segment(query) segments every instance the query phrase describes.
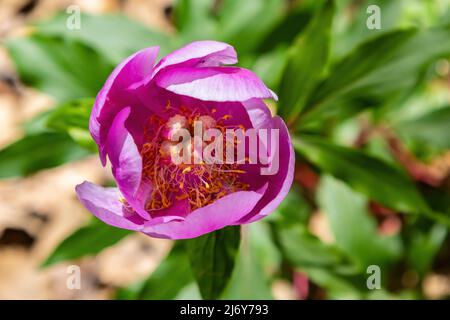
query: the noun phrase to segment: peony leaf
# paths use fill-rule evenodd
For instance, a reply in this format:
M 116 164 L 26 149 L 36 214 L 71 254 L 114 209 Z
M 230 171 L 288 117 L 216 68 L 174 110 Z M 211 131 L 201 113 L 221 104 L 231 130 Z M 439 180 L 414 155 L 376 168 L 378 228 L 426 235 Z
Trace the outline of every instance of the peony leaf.
M 204 299 L 215 299 L 219 297 L 225 288 L 231 276 L 235 264 L 235 260 L 239 245 L 240 239 L 240 229 L 237 225 L 221 229 L 197 238 L 187 240 L 188 253 L 193 273 L 197 281 L 201 294 Z
M 237 51 L 241 54 L 252 52 L 257 49 L 265 38 L 274 28 L 277 24 L 285 18 L 286 5 L 283 1 L 275 0 L 267 0 L 263 1 L 257 0 L 248 0 L 244 1 L 238 0 L 224 0 L 218 14 L 220 32 L 219 34 L 222 40 L 233 45 Z
M 80 17 L 81 29 L 70 29 L 66 27 L 67 19 L 67 14 L 60 14 L 55 16 L 49 20 L 41 22 L 37 25 L 38 33 L 54 37 L 61 37 L 81 42 L 93 48 L 115 65 L 128 56 L 141 49 L 152 46 L 160 46 L 160 55 L 167 54 L 170 50 L 170 38 L 163 34 L 158 33 L 149 29 L 145 26 L 122 15 L 115 14 L 101 15 L 92 15 L 83 13 Z
M 279 94 L 280 102 L 279 111 L 282 116 L 289 121 L 294 119 L 304 107 L 309 94 L 316 84 L 322 77 L 326 67 L 329 56 L 331 31 L 332 24 L 335 11 L 334 1 L 330 0 L 324 4 L 323 8 L 319 10 L 306 29 L 296 41 L 290 50 L 288 59 L 282 79 Z
M 251 300 L 268 299 L 272 299 L 270 278 L 277 272 L 281 261 L 281 257 L 271 237 L 269 226 L 262 221 L 244 226 L 242 230 L 242 239 L 239 251 L 236 260 L 236 265 L 233 271 L 232 276 L 224 293 L 220 298 L 229 299 L 246 299 Z
M 410 266 L 414 268 L 418 272 L 421 277 L 424 277 L 428 272 L 437 254 L 442 247 L 448 234 L 448 229 L 445 225 L 437 224 L 437 223 L 424 230 L 420 230 L 424 228 L 419 228 L 417 224 L 409 230 L 409 243 L 407 255 L 407 260 Z
M 310 266 L 319 267 L 331 267 L 340 265 L 346 262 L 346 256 L 342 254 L 339 249 L 332 245 L 324 243 L 309 231 L 307 225 L 311 209 L 305 199 L 300 195 L 299 190 L 293 188 L 277 210 L 276 215 L 276 219 L 274 222 L 274 228 L 278 241 L 285 256 L 296 268 L 301 268 Z
M 97 152 L 97 146 L 93 140 L 89 131 L 89 119 L 91 110 L 94 103 L 94 99 L 90 98 L 76 100 L 57 106 L 48 113 L 46 117 L 46 126 L 51 129 L 63 132 L 67 132 L 75 142 L 93 152 Z
M 437 109 L 415 118 L 399 122 L 394 125 L 395 130 L 400 133 L 401 136 L 409 139 L 416 140 L 423 144 L 427 145 L 429 144 L 435 147 L 446 150 L 450 148 L 450 140 L 448 135 L 450 126 L 450 106 Z
M 182 38 L 186 41 L 191 41 L 195 39 L 206 39 L 211 38 L 217 29 L 217 23 L 212 14 L 213 6 L 213 2 L 209 0 L 176 0 L 174 4 L 174 23 Z
M 321 179 L 318 194 L 318 202 L 321 208 L 327 215 L 337 246 L 351 257 L 363 273 L 369 265 L 375 264 L 380 266 L 391 265 L 399 259 L 402 253 L 402 244 L 399 236 L 382 237 L 378 232 L 375 218 L 371 216 L 368 210 L 368 202 L 367 198 L 351 189 L 343 183 L 330 176 L 325 175 Z
M 427 205 L 412 181 L 408 178 L 406 174 L 399 169 L 381 160 L 368 155 L 360 151 L 332 144 L 319 138 L 308 137 L 303 135 L 293 141 L 296 150 L 303 156 L 324 171 L 331 174 L 344 181 L 354 189 L 383 204 L 393 209 L 404 212 L 415 213 L 423 213 L 429 210 Z
M 131 231 L 110 226 L 94 219 L 91 223 L 76 230 L 58 245 L 58 246 L 42 265 L 42 267 L 46 267 L 62 261 L 77 259 L 86 256 L 91 256 L 100 252 L 104 249 L 115 244 L 116 243 L 132 233 Z
M 122 300 L 139 299 L 149 300 L 170 299 L 174 299 L 182 289 L 194 281 L 194 280 L 190 267 L 189 261 L 182 242 L 176 242 L 174 246 L 168 255 L 159 265 L 156 270 L 152 272 L 150 276 L 145 280 L 126 288 L 120 289 L 117 294 L 117 298 Z
M 437 212 L 430 208 L 414 184 L 406 174 L 398 168 L 380 159 L 370 156 L 363 152 L 329 143 L 319 138 L 314 138 L 303 135 L 298 138 L 293 139 L 294 149 L 322 170 L 332 175 L 345 182 L 354 189 L 366 195 L 369 199 L 374 200 L 388 207 L 401 212 L 408 213 L 423 214 L 431 219 L 450 226 L 450 217 L 448 214 Z
M 40 170 L 55 167 L 71 161 L 78 160 L 90 154 L 86 149 L 79 146 L 72 140 L 70 136 L 65 133 L 59 132 L 40 132 L 33 134 L 27 135 L 11 144 L 0 150 L 0 178 L 4 178 L 24 176 L 28 175 Z
M 27 38 L 19 38 L 13 39 L 7 42 L 7 46 L 21 79 L 24 83 L 51 95 L 61 101 L 66 101 L 81 98 L 95 96 L 102 86 L 107 77 L 112 70 L 112 65 L 106 61 L 95 51 L 83 44 L 77 41 L 40 35 L 35 34 Z
M 415 29 L 397 30 L 385 33 L 373 39 L 369 39 L 334 65 L 331 69 L 328 76 L 316 87 L 310 96 L 301 114 L 302 120 L 300 126 L 305 127 L 312 122 L 321 122 L 324 118 L 341 115 L 345 118 L 367 108 L 380 106 L 390 101 L 401 98 L 404 93 L 413 88 L 420 82 L 427 67 L 435 60 L 450 54 L 450 25 L 421 30 Z

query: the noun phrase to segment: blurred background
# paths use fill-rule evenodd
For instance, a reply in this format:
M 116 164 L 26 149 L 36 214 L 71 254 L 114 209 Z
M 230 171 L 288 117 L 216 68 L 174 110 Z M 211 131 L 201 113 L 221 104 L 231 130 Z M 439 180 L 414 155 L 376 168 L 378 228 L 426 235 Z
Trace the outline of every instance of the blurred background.
M 172 246 L 172 241 L 155 239 L 139 234 L 118 233 L 96 224 L 75 197 L 74 186 L 85 180 L 105 185 L 113 183 L 109 171 L 102 168 L 86 129 L 92 100 L 115 65 L 128 55 L 143 47 L 161 45 L 161 56 L 193 40 L 208 39 L 227 41 L 237 49 L 240 66 L 251 68 L 280 96 L 280 104 L 267 103 L 290 124 L 298 154 L 294 188 L 290 195 L 273 217 L 244 229 L 252 254 L 245 259 L 242 253 L 224 298 L 320 299 L 412 299 L 416 298 L 443 299 L 450 297 L 450 187 L 450 0 L 337 0 L 332 7 L 329 1 L 295 0 L 178 0 L 0 0 L 0 242 L 0 299 L 31 299 L 200 298 L 191 278 L 174 281 L 183 268 L 174 251 L 166 258 Z M 382 269 L 382 289 L 370 291 L 366 285 L 367 267 L 374 264 Z M 82 290 L 69 290 L 66 284 L 67 266 L 80 265 L 82 277 Z M 381 9 L 381 29 L 369 29 L 367 19 L 374 13 L 366 10 L 373 3 Z M 80 9 L 80 29 L 70 30 L 66 20 Z

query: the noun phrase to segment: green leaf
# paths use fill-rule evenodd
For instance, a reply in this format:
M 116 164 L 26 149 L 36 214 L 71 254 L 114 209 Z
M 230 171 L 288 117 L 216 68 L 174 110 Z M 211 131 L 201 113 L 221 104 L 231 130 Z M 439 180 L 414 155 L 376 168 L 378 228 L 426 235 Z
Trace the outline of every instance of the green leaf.
M 307 274 L 311 281 L 312 281 L 321 287 L 324 288 L 328 299 L 342 299 L 346 300 L 353 299 L 363 299 L 364 295 L 360 288 L 359 288 L 347 278 L 336 274 L 325 268 L 310 267 L 308 268 L 301 268 L 300 270 Z
M 143 281 L 126 288 L 120 289 L 117 295 L 118 300 L 119 299 L 154 300 L 173 299 L 178 295 L 181 290 L 194 281 L 194 278 L 191 271 L 189 260 L 184 247 L 181 242 L 176 242 L 174 246 L 168 255 L 151 274 L 147 279 Z
M 192 269 L 194 275 L 198 283 L 201 294 L 204 299 L 217 299 L 225 288 L 228 282 L 234 267 L 236 254 L 239 246 L 240 238 L 240 229 L 237 225 L 236 227 L 227 227 L 197 238 L 187 240 L 187 246 Z
M 48 118 L 49 114 L 53 111 L 51 109 L 40 113 L 36 116 L 23 124 L 23 128 L 25 133 L 25 135 L 32 135 L 41 133 L 47 131 L 52 131 L 54 130 L 48 128 L 47 123 Z
M 324 4 L 322 9 L 318 11 L 315 17 L 291 48 L 289 54 L 288 61 L 281 81 L 279 110 L 281 115 L 286 119 L 293 120 L 299 113 L 303 109 L 309 94 L 317 83 L 323 76 L 329 56 L 331 28 L 335 9 L 334 1 L 330 0 Z
M 299 34 L 306 28 L 313 17 L 315 12 L 321 7 L 323 1 L 312 1 L 308 5 L 305 1 L 294 3 L 294 8 L 289 8 L 286 13 L 278 22 L 266 36 L 258 48 L 257 52 L 265 52 L 270 51 L 277 47 L 283 46 L 283 47 L 291 45 Z
M 76 143 L 94 152 L 97 150 L 97 146 L 93 140 L 89 132 L 89 119 L 91 110 L 95 100 L 91 98 L 85 98 L 69 102 L 56 107 L 48 113 L 46 121 L 47 127 L 56 130 L 68 133 Z
M 246 226 L 247 231 L 249 240 L 249 245 L 253 254 L 255 258 L 261 266 L 266 276 L 273 276 L 277 271 L 281 262 L 281 255 L 278 249 L 275 244 L 269 224 L 264 220 L 256 222 Z
M 332 75 L 326 81 L 317 93 L 318 98 L 328 90 L 336 91 L 336 94 L 357 94 L 360 89 L 375 94 L 389 94 L 403 88 L 408 88 L 416 83 L 418 76 L 425 66 L 437 58 L 447 55 L 450 51 L 450 45 L 443 39 L 448 39 L 450 32 L 449 26 L 444 28 L 437 28 L 421 31 L 414 29 L 390 32 L 362 45 L 336 66 Z M 336 73 L 342 71 L 353 63 L 359 66 L 339 80 Z M 429 48 L 433 44 L 438 44 L 433 48 Z M 338 80 L 333 85 L 333 80 Z M 331 98 L 332 94 L 327 96 Z
M 370 265 L 375 264 L 381 266 L 391 265 L 400 258 L 402 251 L 402 246 L 399 236 L 383 237 L 379 235 L 375 218 L 371 216 L 368 210 L 368 200 L 362 195 L 354 191 L 341 182 L 329 176 L 322 176 L 318 192 L 318 201 L 320 206 L 328 216 L 330 224 L 337 246 L 356 262 L 362 272 Z
M 351 3 L 342 7 L 337 14 L 338 25 L 343 24 L 340 20 L 347 20 L 350 16 L 351 21 L 345 21 L 347 25 L 343 28 L 334 28 L 333 54 L 337 56 L 341 57 L 351 51 L 359 43 L 375 37 L 387 32 L 400 25 L 401 21 L 401 17 L 405 4 L 404 0 L 364 0 L 357 3 Z M 369 29 L 366 22 L 371 15 L 366 11 L 370 5 L 375 5 L 379 7 L 381 14 L 381 29 Z M 352 15 L 346 14 L 348 10 L 352 10 Z
M 283 226 L 277 225 L 276 229 L 281 246 L 285 255 L 290 262 L 297 267 L 306 267 L 310 266 L 319 267 L 323 266 L 332 268 L 340 264 L 345 262 L 346 258 L 338 249 L 331 245 L 326 244 L 309 232 L 306 226 L 298 224 L 297 225 L 287 226 Z
M 78 160 L 90 154 L 87 150 L 77 145 L 67 134 L 58 132 L 42 132 L 28 135 L 9 145 L 0 151 L 0 178 L 4 178 L 25 176 L 40 170 L 55 167 L 65 163 Z
M 369 107 L 377 107 L 390 100 L 397 98 L 415 86 L 421 80 L 426 69 L 430 63 L 439 58 L 450 54 L 450 26 L 443 26 L 425 30 L 409 29 L 389 32 L 364 43 L 337 63 L 331 70 L 328 77 L 318 85 L 308 100 L 307 104 L 303 111 L 301 127 L 312 121 L 318 121 L 328 114 L 345 113 L 351 114 Z
M 89 119 L 91 110 L 94 103 L 94 98 L 85 98 L 83 99 L 75 100 L 61 105 L 54 108 L 49 115 L 47 121 L 47 126 L 53 129 L 58 130 L 65 131 L 69 128 L 89 129 Z
M 436 146 L 434 147 L 445 149 L 450 149 L 450 140 L 449 136 L 450 120 L 450 105 L 430 112 L 416 118 L 407 120 L 394 124 L 394 128 L 403 138 L 418 140 L 421 144 Z
M 387 289 L 380 288 L 382 289 L 372 290 L 367 294 L 365 295 L 364 299 L 371 300 L 417 300 L 422 299 L 417 291 L 408 290 L 405 290 L 398 292 L 393 293 L 386 290 Z
M 213 7 L 213 1 L 209 0 L 176 0 L 174 6 L 174 23 L 177 29 L 180 33 L 183 40 L 189 41 L 212 38 L 217 29 L 217 22 L 212 15 Z
M 256 59 L 251 69 L 258 75 L 269 88 L 276 90 L 279 86 L 286 61 L 287 56 L 285 48 L 278 48 L 267 53 L 259 55 Z
M 239 54 L 250 52 L 256 49 L 273 28 L 284 18 L 284 14 L 286 7 L 286 2 L 277 0 L 248 0 L 244 1 L 238 0 L 224 0 L 218 14 L 220 33 L 220 38 L 233 45 Z
M 444 183 L 442 187 L 438 188 L 430 186 L 425 185 L 421 185 L 421 191 L 430 208 L 435 211 L 439 212 L 444 213 L 450 216 L 450 189 Z
M 104 61 L 100 55 L 96 52 L 82 43 L 71 40 L 53 37 L 38 35 L 34 35 L 27 38 L 16 38 L 7 42 L 7 46 L 19 73 L 21 80 L 26 84 L 43 91 L 55 97 L 59 100 L 65 101 L 79 98 L 95 96 L 112 70 L 112 65 Z M 29 59 L 31 55 L 34 59 Z
M 93 222 L 76 230 L 64 240 L 63 240 L 41 266 L 46 267 L 62 261 L 77 259 L 86 256 L 91 256 L 100 252 L 104 249 L 113 245 L 132 233 L 131 231 L 110 226 L 100 221 L 94 220 Z
M 309 216 L 310 208 L 305 199 L 301 197 L 298 190 L 294 189 L 288 195 L 279 207 L 275 213 L 276 219 L 274 222 L 274 230 L 278 241 L 284 254 L 290 263 L 299 268 L 312 266 L 315 267 L 327 267 L 332 268 L 337 266 L 346 262 L 346 257 L 335 246 L 324 243 L 318 238 L 310 233 L 307 226 Z
M 433 262 L 434 259 L 444 242 L 448 233 L 446 226 L 438 224 L 433 224 L 429 230 L 424 231 L 417 228 L 412 229 L 410 237 L 409 248 L 407 255 L 407 259 L 411 268 L 415 270 L 423 277 L 428 271 Z
M 300 188 L 295 185 L 291 188 L 288 194 L 282 202 L 277 209 L 275 214 L 270 215 L 267 219 L 270 219 L 276 223 L 281 224 L 288 226 L 295 224 L 307 224 L 310 216 L 311 211 L 311 207 L 301 194 Z
M 399 169 L 377 158 L 368 155 L 363 152 L 356 150 L 331 144 L 319 138 L 301 136 L 293 140 L 295 149 L 311 162 L 322 170 L 333 175 L 339 179 L 344 181 L 350 186 L 356 190 L 366 195 L 370 198 L 398 211 L 410 213 L 427 213 L 429 209 L 427 205 L 411 180 Z
M 177 300 L 202 300 L 200 292 L 196 283 L 195 282 L 191 282 L 178 293 L 174 299 Z
M 270 237 L 269 230 L 266 229 L 267 226 L 261 221 L 243 227 L 243 235 L 235 267 L 228 285 L 222 297 L 224 299 L 256 300 L 273 299 L 270 284 L 270 276 L 272 276 L 280 262 L 280 258 Z
M 160 46 L 161 56 L 169 53 L 171 46 L 168 36 L 150 30 L 145 26 L 126 17 L 126 16 L 114 14 L 100 15 L 81 14 L 80 18 L 81 24 L 81 29 L 70 30 L 66 26 L 67 14 L 60 14 L 47 21 L 41 22 L 37 25 L 39 33 L 52 36 L 56 36 L 79 41 L 88 45 L 96 50 L 114 64 L 116 64 L 130 55 L 141 49 L 152 46 Z
M 92 153 L 96 153 L 98 149 L 98 147 L 94 140 L 93 140 L 89 130 L 87 130 L 79 128 L 67 128 L 67 132 L 74 141 L 80 146 L 85 148 L 91 152 Z

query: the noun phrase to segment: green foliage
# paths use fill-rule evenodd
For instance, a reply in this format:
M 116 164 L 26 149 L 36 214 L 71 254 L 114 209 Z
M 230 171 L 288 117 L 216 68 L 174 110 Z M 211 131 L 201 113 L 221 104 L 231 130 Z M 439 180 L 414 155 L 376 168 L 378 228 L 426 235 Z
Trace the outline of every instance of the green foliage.
M 325 172 L 329 173 L 344 181 L 356 190 L 365 194 L 371 199 L 376 200 L 383 204 L 399 211 L 413 213 L 423 213 L 429 210 L 424 200 L 414 185 L 406 175 L 397 168 L 383 161 L 368 155 L 360 151 L 331 144 L 322 139 L 304 136 L 302 136 L 293 142 L 296 150 L 318 167 Z M 383 182 L 383 188 L 379 187 L 379 182 Z
M 67 162 L 78 160 L 88 155 L 88 151 L 74 143 L 72 139 L 67 134 L 56 132 L 43 132 L 29 135 L 28 135 L 9 145 L 0 151 L 0 178 L 5 178 L 25 176 L 41 170 L 58 166 Z
M 281 83 L 280 90 L 280 104 L 279 111 L 282 116 L 289 121 L 293 120 L 304 107 L 308 96 L 310 92 L 322 77 L 326 68 L 329 56 L 331 31 L 333 18 L 335 10 L 334 5 L 334 1 L 326 1 L 323 8 L 317 12 L 316 16 L 307 28 L 296 41 L 290 50 L 288 59 Z
M 26 84 L 43 91 L 63 101 L 80 98 L 95 96 L 102 86 L 107 77 L 112 70 L 112 65 L 96 52 L 85 44 L 72 39 L 46 36 L 36 34 L 26 38 L 19 38 L 11 40 L 7 43 L 9 51 L 18 70 L 21 80 Z
M 224 0 L 218 14 L 221 38 L 225 41 L 235 45 L 237 51 L 243 54 L 254 51 L 277 23 L 282 20 L 285 13 L 286 3 L 278 0 L 265 0 L 267 1 L 251 0 L 244 1 L 236 0 Z
M 450 26 L 443 26 L 425 30 L 410 29 L 393 31 L 379 36 L 364 43 L 333 66 L 328 76 L 316 88 L 308 100 L 304 113 L 302 126 L 311 121 L 319 121 L 325 117 L 336 116 L 342 114 L 352 115 L 366 108 L 379 106 L 398 97 L 416 86 L 422 78 L 427 66 L 438 58 L 450 55 L 450 44 L 447 40 L 450 36 Z M 334 107 L 339 104 L 339 108 Z
M 235 258 L 240 241 L 240 227 L 227 227 L 194 239 L 186 240 L 189 259 L 191 264 L 192 270 L 196 279 L 203 298 L 208 299 L 217 299 L 225 288 L 233 270 L 235 263 Z
M 281 205 L 277 210 L 274 222 L 274 230 L 283 251 L 287 259 L 298 268 L 311 266 L 320 267 L 332 267 L 345 262 L 346 258 L 336 247 L 326 244 L 322 242 L 308 230 L 306 223 L 308 222 L 311 209 L 306 203 L 305 199 L 300 194 L 300 190 L 293 188 Z
M 213 7 L 213 3 L 208 0 L 176 0 L 174 10 L 174 23 L 180 33 L 182 38 L 186 41 L 190 41 L 204 39 L 208 39 L 215 31 L 217 27 L 217 23 L 212 15 Z
M 127 288 L 120 289 L 117 294 L 117 298 L 123 300 L 133 300 L 140 299 L 147 300 L 170 299 L 174 299 L 182 289 L 194 281 L 190 266 L 189 260 L 182 242 L 176 243 L 168 255 L 146 280 L 137 283 Z
M 278 237 L 286 256 L 292 264 L 298 267 L 307 267 L 312 265 L 316 267 L 332 267 L 344 261 L 345 257 L 334 247 L 326 244 L 322 242 L 316 237 L 310 233 L 305 225 L 299 224 L 293 224 L 291 225 L 278 226 L 277 230 L 279 233 Z
M 232 276 L 229 281 L 228 286 L 222 296 L 225 299 L 253 299 L 257 300 L 264 299 L 271 299 L 272 295 L 270 286 L 271 278 L 279 267 L 281 257 L 275 245 L 272 240 L 268 226 L 263 221 L 247 226 L 243 227 L 243 235 Z
M 48 127 L 57 130 L 65 131 L 68 128 L 78 128 L 88 130 L 89 122 L 89 114 L 94 103 L 94 99 L 88 98 L 84 99 L 81 99 L 70 102 L 57 107 L 48 115 L 47 124 Z
M 121 15 L 114 15 L 112 14 L 99 16 L 95 15 L 83 14 L 80 16 L 81 28 L 73 30 L 66 28 L 67 15 L 63 14 L 59 14 L 51 19 L 37 24 L 38 33 L 52 37 L 60 37 L 83 43 L 91 47 L 97 51 L 115 65 L 128 56 L 141 49 L 152 46 L 159 46 L 161 55 L 167 54 L 171 48 L 171 39 L 164 35 L 154 31 L 150 30 L 146 27 Z
M 423 144 L 428 144 L 443 150 L 450 149 L 450 140 L 449 135 L 450 129 L 450 107 L 444 107 L 430 112 L 418 117 L 400 122 L 394 125 L 395 129 L 406 139 L 416 140 Z
M 350 280 L 344 277 L 333 272 L 323 268 L 312 267 L 310 268 L 302 268 L 301 270 L 306 273 L 313 282 L 326 289 L 327 297 L 329 299 L 361 299 L 364 297 L 364 293 Z
M 91 223 L 76 230 L 69 236 L 59 244 L 57 248 L 52 253 L 41 266 L 46 267 L 62 261 L 78 259 L 87 256 L 92 256 L 113 245 L 132 233 L 129 230 L 119 229 L 94 220 Z
M 279 47 L 279 48 L 266 53 L 262 54 L 255 59 L 254 63 L 251 68 L 264 82 L 269 88 L 273 88 L 275 89 L 279 87 L 282 75 L 285 67 L 287 54 L 287 49 L 283 47 Z
M 375 219 L 371 217 L 368 211 L 368 201 L 364 196 L 353 191 L 344 184 L 329 176 L 324 175 L 321 180 L 321 184 L 318 193 L 318 203 L 328 216 L 331 228 L 338 247 L 352 258 L 363 271 L 370 265 L 375 264 L 381 267 L 391 264 L 399 259 L 402 253 L 401 241 L 399 237 L 381 237 L 378 232 Z
M 439 224 L 435 224 L 425 230 L 419 228 L 415 228 L 410 231 L 410 242 L 409 251 L 407 254 L 407 259 L 411 268 L 413 268 L 423 277 L 431 266 L 436 255 L 446 239 L 448 232 L 448 227 Z
M 65 103 L 47 112 L 43 113 L 30 122 L 25 127 L 26 135 L 21 139 L 9 145 L 0 151 L 0 177 L 4 178 L 25 176 L 47 168 L 51 168 L 86 157 L 90 154 L 96 152 L 97 148 L 95 143 L 92 139 L 88 130 L 89 113 L 93 103 L 93 99 L 89 98 Z
M 346 11 L 348 11 L 348 6 L 342 3 L 344 1 L 338 1 L 339 8 L 336 16 L 336 20 L 333 37 L 333 50 L 334 58 L 339 58 L 347 54 L 356 46 L 360 43 L 390 31 L 397 27 L 402 23 L 401 16 L 408 1 L 411 2 L 411 0 L 362 0 L 359 5 L 354 5 L 352 15 L 350 19 Z M 367 26 L 366 22 L 369 15 L 367 12 L 368 7 L 374 5 L 379 6 L 381 15 L 381 29 L 376 29 L 370 30 Z
M 75 142 L 81 146 L 93 152 L 96 152 L 97 146 L 93 140 L 89 132 L 89 114 L 95 100 L 91 98 L 86 98 L 84 99 L 80 99 L 69 102 L 56 107 L 46 115 L 46 128 L 68 133 Z

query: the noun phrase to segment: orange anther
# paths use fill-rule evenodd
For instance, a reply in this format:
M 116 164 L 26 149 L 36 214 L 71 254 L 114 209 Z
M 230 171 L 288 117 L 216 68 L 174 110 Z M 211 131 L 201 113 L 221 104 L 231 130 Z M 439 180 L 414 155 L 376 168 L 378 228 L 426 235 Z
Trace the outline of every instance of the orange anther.
M 184 174 L 190 172 L 192 169 L 193 168 L 189 166 L 187 167 L 184 169 L 183 169 L 182 173 Z

